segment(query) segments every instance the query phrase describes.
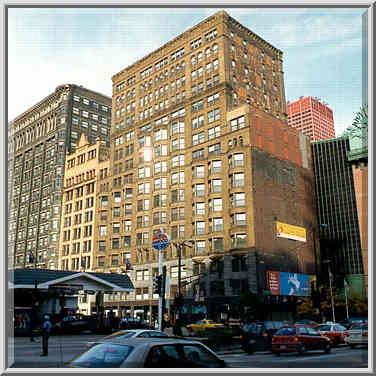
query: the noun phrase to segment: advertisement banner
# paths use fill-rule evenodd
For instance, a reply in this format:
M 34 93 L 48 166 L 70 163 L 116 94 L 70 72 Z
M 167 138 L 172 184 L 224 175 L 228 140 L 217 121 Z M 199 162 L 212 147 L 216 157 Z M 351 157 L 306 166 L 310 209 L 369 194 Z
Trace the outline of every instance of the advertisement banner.
M 306 274 L 291 273 L 283 272 L 267 271 L 267 280 L 271 295 L 300 296 L 310 296 L 310 276 Z
M 308 296 L 310 295 L 310 284 L 309 275 L 303 274 L 280 272 L 280 279 L 281 291 L 280 295 Z
M 294 240 L 299 241 L 306 242 L 306 229 L 302 227 L 288 224 L 280 222 L 276 222 L 276 229 L 277 237 L 280 237 Z
M 267 273 L 267 281 L 269 290 L 271 295 L 280 295 L 280 285 L 279 272 L 269 271 Z

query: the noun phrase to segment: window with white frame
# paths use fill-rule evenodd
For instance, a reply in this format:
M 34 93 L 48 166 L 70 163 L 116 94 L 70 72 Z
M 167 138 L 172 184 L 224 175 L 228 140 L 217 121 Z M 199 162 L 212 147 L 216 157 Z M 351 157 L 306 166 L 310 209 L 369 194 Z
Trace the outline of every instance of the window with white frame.
M 218 126 L 211 128 L 208 130 L 208 137 L 210 141 L 212 139 L 220 136 L 220 130 L 221 128 L 219 124 Z
M 206 251 L 206 244 L 205 240 L 200 240 L 195 242 L 195 246 L 196 254 L 204 254 Z
M 202 235 L 206 234 L 205 223 L 205 221 L 198 221 L 196 222 L 195 223 L 195 235 Z
M 195 214 L 198 215 L 203 215 L 201 216 L 205 215 L 205 202 L 197 202 L 195 205 Z
M 179 155 L 172 157 L 171 162 L 171 166 L 172 168 L 180 166 L 184 166 L 184 155 Z
M 201 132 L 192 136 L 192 143 L 193 145 L 197 145 L 204 142 L 205 140 L 205 132 Z
M 184 133 L 184 121 L 179 120 L 174 122 L 173 121 L 171 128 L 171 134 L 174 135 L 178 133 Z
M 231 131 L 235 131 L 237 130 L 245 127 L 245 120 L 244 116 L 241 116 L 241 117 L 234 119 L 230 121 L 231 127 Z
M 196 166 L 195 169 L 195 177 L 200 178 L 204 178 L 205 176 L 205 166 L 201 166 L 203 165 L 199 166 Z

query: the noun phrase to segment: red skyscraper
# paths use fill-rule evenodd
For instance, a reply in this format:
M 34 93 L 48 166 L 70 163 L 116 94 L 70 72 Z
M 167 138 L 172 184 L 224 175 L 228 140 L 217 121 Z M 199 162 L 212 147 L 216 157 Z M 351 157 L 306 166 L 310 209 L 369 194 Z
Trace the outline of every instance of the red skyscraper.
M 328 139 L 335 138 L 333 111 L 327 106 L 321 102 L 316 98 L 310 96 L 308 97 L 302 97 L 298 100 L 287 104 L 288 118 L 288 123 L 290 126 L 298 129 L 310 137 L 312 141 L 318 141 Z

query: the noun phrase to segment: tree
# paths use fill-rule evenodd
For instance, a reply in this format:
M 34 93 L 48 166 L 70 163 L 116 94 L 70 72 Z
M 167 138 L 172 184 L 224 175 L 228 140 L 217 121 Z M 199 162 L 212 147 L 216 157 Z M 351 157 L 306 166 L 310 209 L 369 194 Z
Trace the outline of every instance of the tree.
M 349 126 L 346 130 L 343 135 L 345 136 L 358 137 L 356 138 L 367 139 L 368 137 L 368 106 L 364 104 L 356 114 L 351 126 Z

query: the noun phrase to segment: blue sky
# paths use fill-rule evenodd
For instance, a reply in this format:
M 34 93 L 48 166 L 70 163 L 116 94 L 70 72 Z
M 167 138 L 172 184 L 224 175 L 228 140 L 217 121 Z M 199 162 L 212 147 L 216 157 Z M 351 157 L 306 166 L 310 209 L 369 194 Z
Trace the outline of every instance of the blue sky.
M 222 8 L 91 8 L 10 8 L 8 22 L 8 116 L 10 121 L 55 90 L 58 85 L 65 83 L 75 83 L 111 96 L 112 92 L 112 76 Z M 316 96 L 326 102 L 334 111 L 336 134 L 340 135 L 345 128 L 350 125 L 362 102 L 362 16 L 366 8 L 328 8 L 324 9 L 296 8 L 224 8 L 228 13 L 242 24 L 279 49 L 284 52 L 284 72 L 286 100 L 294 101 L 301 96 Z

